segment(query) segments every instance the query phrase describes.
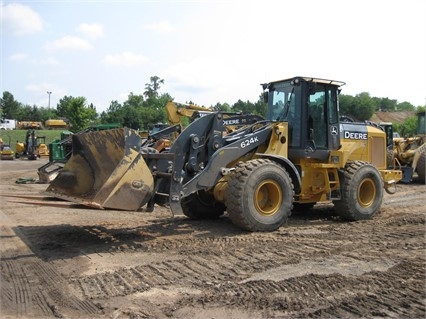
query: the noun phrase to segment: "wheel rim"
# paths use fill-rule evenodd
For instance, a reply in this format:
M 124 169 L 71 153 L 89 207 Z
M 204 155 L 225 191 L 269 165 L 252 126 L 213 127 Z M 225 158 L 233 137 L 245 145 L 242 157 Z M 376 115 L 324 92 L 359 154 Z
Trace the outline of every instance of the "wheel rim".
M 363 207 L 369 207 L 373 204 L 376 197 L 376 186 L 373 179 L 369 178 L 363 180 L 360 184 L 358 188 L 358 203 Z
M 260 214 L 266 216 L 270 216 L 276 213 L 279 209 L 281 205 L 282 201 L 282 191 L 279 183 L 273 180 L 269 179 L 262 182 L 256 187 L 254 199 L 255 203 L 254 203 L 257 210 Z

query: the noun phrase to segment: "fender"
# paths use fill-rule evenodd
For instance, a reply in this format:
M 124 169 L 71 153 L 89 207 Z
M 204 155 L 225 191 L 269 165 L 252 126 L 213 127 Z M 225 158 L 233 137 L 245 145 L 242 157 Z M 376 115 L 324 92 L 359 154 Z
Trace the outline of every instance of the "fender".
M 289 174 L 292 180 L 294 187 L 295 194 L 299 194 L 301 190 L 301 178 L 299 172 L 293 163 L 287 158 L 275 155 L 257 153 L 256 155 L 262 158 L 267 158 L 271 160 L 284 167 Z

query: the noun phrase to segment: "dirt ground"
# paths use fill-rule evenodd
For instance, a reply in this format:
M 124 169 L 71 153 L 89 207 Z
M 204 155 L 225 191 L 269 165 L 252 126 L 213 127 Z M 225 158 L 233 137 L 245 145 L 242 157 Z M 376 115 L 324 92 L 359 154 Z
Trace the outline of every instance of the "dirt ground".
M 399 185 L 396 195 L 385 195 L 381 212 L 371 220 L 347 223 L 335 216 L 332 204 L 318 205 L 311 210 L 293 214 L 286 225 L 271 233 L 252 233 L 244 232 L 235 227 L 226 216 L 216 221 L 192 221 L 182 216 L 172 217 L 168 209 L 156 206 L 154 213 L 140 212 L 100 211 L 57 200 L 45 198 L 41 193 L 47 188 L 47 184 L 19 184 L 15 182 L 18 178 L 37 178 L 37 170 L 46 160 L 20 160 L 0 162 L 0 184 L 1 206 L 0 218 L 1 290 L 0 318 L 190 318 L 194 319 L 217 318 L 424 318 L 426 314 L 425 186 L 415 181 L 409 185 Z

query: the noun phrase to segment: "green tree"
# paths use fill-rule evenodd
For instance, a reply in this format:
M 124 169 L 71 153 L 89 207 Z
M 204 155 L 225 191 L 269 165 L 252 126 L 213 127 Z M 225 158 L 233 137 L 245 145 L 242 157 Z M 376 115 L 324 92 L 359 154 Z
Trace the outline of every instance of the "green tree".
M 339 97 L 339 104 L 340 114 L 341 116 L 345 116 L 354 117 L 353 113 L 352 111 L 355 106 L 356 102 L 354 97 L 350 95 L 346 95 L 342 94 Z
M 72 131 L 75 132 L 81 131 L 91 125 L 97 118 L 96 108 L 92 104 L 88 106 L 86 104 L 86 98 L 82 97 L 78 97 L 64 96 L 59 102 L 57 106 L 57 111 L 58 117 L 64 118 L 68 120 Z
M 142 119 L 141 115 L 141 111 L 144 106 L 144 99 L 143 95 L 136 95 L 131 92 L 128 96 L 128 98 L 123 104 L 123 106 L 120 112 L 122 120 L 122 125 L 129 128 L 138 129 L 140 128 Z
M 406 102 L 398 103 L 397 106 L 397 110 L 402 111 L 414 111 L 416 109 L 415 106 L 410 103 L 405 101 Z
M 41 109 L 35 105 L 31 106 L 30 105 L 26 105 L 21 107 L 20 107 L 16 116 L 17 120 L 20 121 L 38 121 L 42 122 L 43 121 Z
M 64 96 L 64 97 L 60 99 L 58 103 L 56 108 L 57 114 L 60 117 L 66 117 L 70 103 L 73 98 L 72 96 Z
M 248 101 L 244 102 L 243 101 L 239 99 L 237 102 L 232 105 L 232 107 L 231 107 L 234 112 L 251 113 L 255 113 L 255 106 L 252 102 Z
M 364 121 L 370 119 L 371 117 L 374 113 L 375 109 L 375 105 L 368 92 L 363 92 L 361 93 L 356 95 L 355 98 L 355 109 L 354 111 L 360 121 Z
M 259 97 L 258 101 L 254 104 L 255 112 L 255 113 L 264 117 L 266 117 L 267 109 L 267 104 L 264 100 L 263 95 L 262 93 Z
M 101 123 L 117 123 L 121 125 L 122 126 L 124 126 L 123 112 L 122 111 L 123 106 L 116 100 L 112 101 L 111 101 L 110 105 L 107 110 L 101 113 L 100 117 Z
M 413 136 L 416 134 L 417 130 L 417 116 L 414 116 L 406 118 L 402 124 L 395 124 L 394 127 L 398 133 L 399 131 L 400 136 L 405 137 Z
M 358 94 L 354 97 L 349 95 L 340 95 L 339 99 L 340 111 L 340 116 L 345 115 L 350 117 L 358 121 L 362 121 L 370 119 L 373 114 L 375 110 L 375 103 L 368 92 L 363 92 Z
M 150 79 L 150 83 L 148 83 L 145 85 L 145 89 L 144 94 L 147 98 L 148 100 L 157 98 L 159 95 L 159 90 L 162 84 L 164 84 L 164 79 L 161 79 L 157 76 L 151 76 Z
M 1 115 L 3 118 L 16 119 L 20 109 L 22 107 L 20 103 L 14 99 L 14 96 L 9 92 L 4 90 L 2 98 L 0 99 Z
M 378 103 L 376 106 L 375 110 L 378 111 L 384 111 L 393 112 L 397 110 L 397 100 L 393 99 L 385 98 L 380 98 L 378 99 Z
M 227 103 L 222 103 L 224 104 L 218 103 L 216 103 L 212 108 L 217 111 L 226 112 L 232 112 L 231 106 Z

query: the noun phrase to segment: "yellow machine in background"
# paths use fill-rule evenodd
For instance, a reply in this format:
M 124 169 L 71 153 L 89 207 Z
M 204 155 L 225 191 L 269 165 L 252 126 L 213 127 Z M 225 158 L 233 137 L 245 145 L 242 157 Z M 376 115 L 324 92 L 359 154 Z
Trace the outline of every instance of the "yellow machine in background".
M 42 122 L 36 121 L 19 121 L 17 124 L 17 128 L 20 129 L 36 129 L 38 130 L 43 128 Z
M 25 142 L 21 142 L 17 141 L 15 148 L 15 158 L 25 157 L 30 160 L 34 160 L 43 156 L 49 156 L 49 149 L 45 142 L 45 136 L 37 136 L 35 130 L 31 129 L 26 132 Z
M 38 157 L 49 157 L 49 148 L 45 141 L 47 137 L 43 136 L 38 136 L 36 137 L 37 141 L 36 152 L 38 155 Z
M 393 149 L 390 155 L 390 167 L 400 169 L 403 171 L 403 178 L 400 182 L 408 183 L 412 182 L 414 173 L 417 173 L 418 179 L 422 184 L 426 182 L 425 176 L 426 174 L 426 140 L 425 117 L 425 111 L 417 112 L 417 135 L 410 137 L 399 137 L 393 138 Z
M 45 121 L 45 128 L 48 129 L 65 129 L 69 127 L 68 123 L 62 119 L 50 119 Z
M 231 132 L 227 132 L 225 116 L 222 112 L 211 112 L 190 123 L 175 139 L 168 150 L 161 153 L 142 147 L 141 139 L 137 132 L 129 129 L 118 129 L 73 136 L 73 155 L 46 190 L 47 194 L 89 206 L 105 209 L 138 210 L 145 206 L 147 211 L 153 211 L 154 205 L 167 203 L 174 214 L 183 214 L 193 219 L 205 219 L 218 218 L 226 211 L 234 224 L 247 231 L 272 231 L 283 225 L 295 207 L 310 207 L 319 202 L 333 202 L 337 214 L 347 220 L 361 220 L 373 217 L 381 208 L 384 190 L 392 194 L 394 185 L 403 177 L 400 170 L 386 169 L 386 134 L 380 128 L 363 123 L 339 123 L 338 95 L 344 82 L 306 77 L 295 77 L 263 84 L 264 97 L 269 106 L 266 118 L 242 126 Z
M 10 144 L 6 144 L 4 143 L 2 138 L 0 138 L 0 160 L 13 160 L 14 158 L 14 151 L 11 149 Z

